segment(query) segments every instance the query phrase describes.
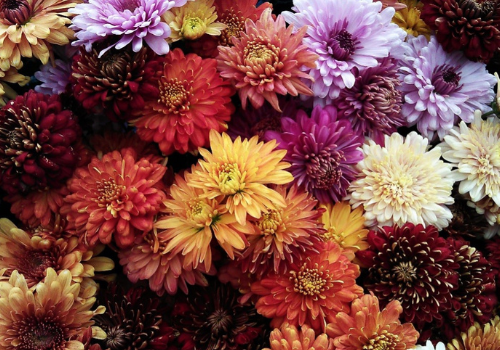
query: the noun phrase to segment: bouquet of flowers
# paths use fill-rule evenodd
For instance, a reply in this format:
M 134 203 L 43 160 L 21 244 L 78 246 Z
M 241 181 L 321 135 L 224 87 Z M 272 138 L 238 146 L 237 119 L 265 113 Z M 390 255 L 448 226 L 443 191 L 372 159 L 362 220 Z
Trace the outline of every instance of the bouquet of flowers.
M 488 350 L 500 349 L 499 289 L 500 273 L 500 94 L 495 93 L 500 61 L 500 0 L 301 0 L 287 1 L 227 0 L 0 0 L 0 182 L 2 215 L 0 221 L 0 349 L 11 350 Z

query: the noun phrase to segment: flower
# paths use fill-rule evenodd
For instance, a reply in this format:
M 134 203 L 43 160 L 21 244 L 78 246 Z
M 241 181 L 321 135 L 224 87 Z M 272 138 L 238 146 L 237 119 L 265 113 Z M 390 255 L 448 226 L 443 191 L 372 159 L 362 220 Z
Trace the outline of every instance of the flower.
M 379 231 L 370 231 L 368 238 L 370 249 L 358 252 L 357 256 L 364 266 L 369 267 L 368 274 L 364 286 L 378 297 L 383 306 L 394 300 L 400 301 L 403 311 L 401 317 L 404 321 L 413 323 L 418 329 L 422 330 L 426 324 L 435 322 L 438 327 L 443 324 L 443 316 L 439 313 L 449 311 L 452 306 L 453 292 L 458 286 L 458 277 L 454 263 L 454 249 L 448 244 L 444 238 L 439 237 L 437 229 L 432 226 L 425 227 L 408 223 L 400 227 L 384 227 Z
M 299 330 L 294 326 L 284 324 L 279 329 L 277 328 L 272 331 L 270 337 L 270 349 L 268 347 L 262 350 L 286 350 L 288 349 L 305 350 L 333 350 L 334 348 L 332 339 L 330 339 L 325 333 L 316 336 L 314 330 L 307 325 L 305 325 Z
M 278 148 L 287 150 L 284 160 L 291 163 L 290 171 L 294 177 L 294 181 L 298 186 L 302 186 L 316 197 L 321 203 L 336 202 L 345 197 L 350 183 L 355 177 L 354 165 L 362 160 L 362 152 L 357 149 L 362 143 L 362 136 L 353 131 L 350 122 L 344 119 L 337 118 L 337 109 L 332 106 L 322 107 L 316 106 L 313 110 L 310 118 L 304 111 L 298 111 L 295 121 L 289 118 L 282 118 L 282 133 L 268 131 L 265 136 L 266 140 L 276 139 L 278 143 Z
M 288 191 L 285 186 L 280 186 L 275 189 L 285 200 L 286 206 L 282 208 L 270 209 L 263 213 L 259 220 L 250 219 L 248 224 L 254 227 L 255 233 L 248 237 L 250 245 L 242 253 L 242 257 L 238 259 L 243 273 L 249 272 L 261 277 L 272 271 L 278 274 L 287 272 L 289 264 L 299 261 L 304 257 L 314 253 L 319 253 L 318 247 L 320 240 L 320 236 L 325 231 L 318 222 L 323 210 L 316 209 L 317 202 L 310 194 L 294 185 Z
M 405 125 L 405 120 L 401 114 L 402 97 L 400 92 L 396 89 L 400 84 L 396 74 L 397 70 L 395 60 L 387 58 L 382 60 L 379 66 L 365 69 L 360 71 L 356 68 L 353 69 L 355 80 L 354 85 L 349 89 L 342 89 L 339 96 L 333 103 L 337 108 L 339 116 L 347 118 L 351 123 L 353 129 L 357 132 L 368 136 L 373 139 L 378 143 L 382 143 L 385 134 L 391 135 L 399 127 Z
M 471 1 L 449 0 L 422 0 L 424 5 L 422 9 L 421 17 L 431 29 L 436 31 L 437 39 L 446 52 L 451 52 L 457 50 L 462 50 L 469 59 L 474 60 L 488 62 L 496 52 L 500 46 L 500 6 L 498 2 L 489 0 L 480 2 Z
M 137 155 L 142 158 L 146 157 L 154 161 L 164 162 L 165 158 L 160 157 L 160 153 L 158 149 L 154 144 L 143 141 L 134 132 L 130 131 L 126 133 L 109 130 L 105 130 L 103 134 L 93 134 L 89 139 L 89 143 L 99 159 L 102 159 L 104 154 L 114 151 L 119 151 L 124 148 L 133 148 Z
M 94 157 L 88 166 L 76 169 L 74 176 L 68 181 L 69 195 L 65 197 L 66 204 L 60 211 L 67 216 L 67 220 L 75 226 L 75 232 L 86 245 L 93 246 L 99 241 L 105 244 L 109 244 L 113 237 L 118 247 L 124 248 L 133 244 L 136 236 L 152 229 L 154 216 L 159 211 L 161 203 L 165 196 L 162 190 L 161 180 L 167 168 L 155 163 L 151 163 L 147 158 L 137 159 L 135 151 L 129 147 L 119 151 L 114 151 L 105 155 L 100 159 Z
M 405 52 L 400 62 L 400 79 L 402 83 L 399 88 L 403 94 L 405 103 L 402 108 L 402 112 L 409 126 L 416 125 L 421 134 L 432 140 L 436 132 L 440 139 L 446 135 L 458 119 L 468 122 L 472 122 L 476 108 L 486 112 L 491 110 L 489 104 L 493 101 L 495 94 L 492 87 L 496 84 L 496 78 L 487 72 L 485 63 L 472 62 L 465 58 L 461 52 L 446 53 L 433 35 L 429 43 L 423 35 L 402 44 Z
M 354 253 L 360 250 L 366 250 L 369 246 L 366 240 L 369 230 L 365 228 L 362 206 L 352 210 L 348 202 L 338 202 L 333 205 L 330 203 L 321 206 L 327 210 L 321 216 L 320 221 L 326 230 L 321 236 L 324 241 L 332 241 L 338 244 L 344 250 L 344 254 L 348 253 L 351 261 L 354 257 Z
M 214 350 L 218 349 L 235 350 L 245 350 L 262 349 L 262 343 L 268 339 L 267 319 L 260 316 L 250 302 L 238 303 L 239 294 L 228 285 L 212 281 L 207 288 L 195 288 L 186 296 L 176 302 L 173 312 L 173 326 L 180 331 L 178 349 L 190 350 L 201 349 Z
M 451 165 L 440 160 L 441 154 L 441 148 L 435 147 L 428 152 L 428 140 L 424 138 L 415 132 L 411 132 L 405 138 L 397 133 L 385 137 L 385 148 L 378 145 L 372 140 L 363 146 L 364 159 L 356 165 L 356 169 L 359 174 L 357 179 L 351 183 L 349 190 L 351 194 L 350 204 L 355 208 L 363 204 L 365 212 L 366 225 L 370 227 L 378 226 L 389 226 L 395 224 L 401 226 L 408 222 L 416 224 L 434 225 L 440 229 L 447 226 L 452 217 L 451 210 L 445 206 L 454 202 L 451 194 L 454 181 L 451 172 Z
M 174 42 L 180 40 L 195 40 L 201 37 L 205 34 L 216 36 L 221 35 L 221 31 L 226 28 L 225 24 L 216 21 L 217 19 L 217 15 L 215 7 L 213 6 L 214 0 L 198 0 L 197 2 L 189 1 L 182 6 L 167 12 L 162 16 L 163 20 L 170 26 L 172 33 L 168 39 L 169 42 Z
M 34 87 L 34 91 L 48 95 L 57 95 L 66 92 L 69 83 L 69 79 L 71 75 L 71 63 L 56 59 L 55 61 L 55 65 L 48 63 L 42 66 L 39 71 L 34 73 L 35 78 L 41 82 L 41 84 Z
M 301 71 L 302 66 L 313 68 L 317 55 L 312 53 L 301 43 L 307 28 L 301 29 L 292 35 L 293 25 L 287 28 L 283 17 L 279 15 L 275 21 L 271 15 L 272 10 L 268 8 L 263 11 L 260 19 L 255 22 L 251 21 L 245 21 L 245 32 L 240 34 L 240 38 L 232 38 L 234 46 L 219 46 L 218 67 L 222 77 L 230 79 L 238 90 L 243 109 L 246 109 L 247 98 L 255 109 L 262 106 L 264 101 L 268 101 L 276 110 L 281 111 L 276 94 L 297 96 L 299 94 L 312 96 L 312 92 L 301 79 L 312 79 L 309 75 Z
M 0 110 L 0 185 L 9 195 L 22 194 L 40 189 L 43 190 L 47 187 L 56 188 L 61 186 L 67 178 L 71 176 L 79 160 L 79 156 L 76 147 L 81 131 L 74 115 L 68 110 L 63 110 L 60 98 L 56 95 L 49 96 L 31 91 L 17 97 Z
M 398 10 L 394 15 L 392 22 L 398 25 L 402 29 L 406 31 L 410 35 L 416 37 L 420 35 L 424 35 L 428 40 L 430 39 L 431 31 L 427 25 L 421 18 L 421 12 L 423 5 L 421 1 L 415 0 L 399 0 L 400 3 L 406 5 L 405 8 Z
M 458 127 L 453 128 L 440 145 L 443 151 L 443 158 L 452 164 L 454 168 L 452 177 L 455 181 L 459 181 L 459 186 L 458 190 L 460 194 L 468 194 L 473 202 L 478 202 L 487 197 L 491 198 L 497 205 L 500 205 L 500 120 L 495 115 L 483 120 L 479 111 L 475 115 L 474 119 L 468 127 L 463 120 Z
M 30 290 L 27 285 L 24 276 L 16 271 L 13 272 L 9 280 L 0 282 L 0 317 L 2 321 L 0 325 L 0 345 L 4 350 L 27 349 L 59 349 L 64 350 L 83 349 L 83 344 L 74 338 L 94 323 L 91 318 L 103 312 L 103 308 L 91 309 L 95 300 L 92 294 L 83 299 L 78 296 L 84 288 L 78 283 L 72 283 L 71 273 L 65 269 L 58 275 L 53 269 L 49 268 L 44 282 L 38 285 L 34 291 Z
M 226 206 L 229 212 L 235 215 L 237 222 L 243 226 L 246 222 L 247 213 L 254 218 L 260 218 L 262 212 L 281 207 L 286 207 L 286 203 L 282 195 L 267 186 L 269 184 L 278 185 L 287 184 L 293 180 L 293 175 L 283 169 L 289 168 L 289 163 L 281 161 L 286 154 L 286 150 L 276 150 L 276 141 L 265 142 L 259 142 L 257 136 L 243 140 L 239 137 L 233 142 L 226 133 L 220 134 L 214 130 L 210 130 L 210 144 L 211 152 L 205 149 L 198 150 L 203 159 L 199 161 L 200 168 L 194 172 L 190 181 L 192 187 L 203 189 L 205 198 L 213 199 L 219 196 L 226 196 Z
M 254 282 L 251 286 L 251 291 L 259 297 L 256 306 L 258 312 L 268 318 L 274 318 L 270 326 L 279 327 L 284 321 L 294 326 L 302 326 L 306 324 L 316 332 L 324 331 L 327 322 L 334 320 L 337 313 L 349 310 L 350 303 L 363 294 L 361 287 L 357 285 L 355 280 L 359 275 L 359 267 L 349 261 L 347 257 L 342 254 L 342 250 L 335 242 L 327 242 L 321 249 L 319 254 L 311 254 L 303 260 L 290 265 L 289 271 L 285 274 L 271 274 L 259 281 Z
M 445 348 L 445 344 L 441 342 L 438 342 L 434 348 L 434 346 L 430 340 L 427 340 L 427 341 L 425 346 L 421 345 L 417 345 L 415 349 L 416 350 L 446 350 Z
M 341 90 L 345 88 L 350 88 L 354 85 L 355 77 L 352 70 L 355 66 L 359 69 L 378 66 L 377 59 L 388 57 L 390 51 L 400 45 L 406 34 L 403 30 L 391 22 L 395 10 L 391 7 L 382 10 L 382 3 L 369 0 L 295 0 L 293 9 L 295 13 L 286 11 L 282 13 L 285 20 L 297 29 L 307 27 L 307 33 L 303 41 L 306 46 L 319 55 L 316 66 L 304 71 L 313 77 L 312 89 L 315 96 L 330 101 L 338 96 Z
M 51 44 L 62 45 L 68 44 L 74 33 L 65 26 L 71 22 L 69 10 L 77 4 L 80 0 L 63 0 L 59 1 L 51 0 L 20 0 L 18 1 L 7 1 L 3 3 L 0 12 L 0 41 L 2 44 L 0 51 L 0 59 L 8 59 L 12 66 L 18 67 L 21 62 L 21 56 L 29 58 L 33 56 L 40 60 L 43 64 L 47 63 L 51 54 Z
M 497 316 L 488 323 L 481 325 L 477 322 L 465 332 L 461 333 L 461 336 L 454 339 L 446 345 L 448 350 L 470 350 L 493 349 L 500 348 L 500 317 Z
M 187 0 L 112 0 L 104 2 L 97 0 L 90 0 L 87 2 L 79 4 L 69 12 L 77 15 L 73 19 L 70 28 L 75 30 L 77 40 L 72 43 L 73 46 L 84 46 L 87 52 L 90 52 L 93 44 L 107 38 L 118 40 L 105 48 L 101 48 L 100 56 L 113 47 L 120 50 L 131 43 L 133 52 L 138 52 L 146 43 L 157 55 L 164 55 L 170 50 L 166 40 L 171 34 L 169 26 L 160 19 L 164 13 L 172 8 L 184 5 Z
M 216 59 L 203 59 L 195 54 L 185 54 L 179 49 L 175 49 L 166 56 L 164 68 L 160 68 L 163 75 L 154 77 L 149 83 L 154 85 L 154 89 L 146 100 L 145 109 L 138 111 L 140 118 L 130 121 L 137 129 L 137 134 L 145 141 L 158 143 L 161 150 L 164 154 L 168 155 L 176 151 L 183 153 L 194 151 L 199 147 L 208 146 L 208 136 L 211 129 L 220 132 L 227 130 L 227 124 L 234 109 L 230 98 L 235 92 L 228 82 L 222 79 L 216 69 Z
M 373 295 L 367 294 L 353 301 L 350 312 L 342 312 L 338 314 L 333 322 L 328 324 L 326 331 L 329 337 L 333 340 L 336 350 L 380 349 L 389 350 L 401 350 L 410 349 L 416 344 L 419 334 L 411 323 L 401 324 L 399 320 L 399 315 L 403 312 L 403 308 L 398 301 L 392 301 L 382 310 L 380 310 L 378 299 Z

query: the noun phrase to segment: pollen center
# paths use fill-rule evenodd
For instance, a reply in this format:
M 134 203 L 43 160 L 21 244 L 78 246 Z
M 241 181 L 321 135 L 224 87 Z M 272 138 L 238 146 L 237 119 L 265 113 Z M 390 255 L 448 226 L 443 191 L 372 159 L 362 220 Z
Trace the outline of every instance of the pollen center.
M 163 77 L 160 83 L 160 95 L 159 102 L 165 105 L 168 111 L 168 112 L 176 114 L 183 112 L 189 109 L 189 104 L 188 100 L 190 95 L 189 91 L 187 91 L 183 83 L 178 81 L 177 79 L 172 79 L 167 81 Z
M 23 350 L 43 350 L 62 349 L 65 341 L 64 336 L 64 331 L 57 323 L 50 319 L 45 318 L 43 319 L 37 319 L 33 317 L 28 319 L 23 320 L 21 325 L 19 325 L 19 343 L 16 348 Z
M 219 166 L 217 179 L 221 193 L 225 195 L 232 195 L 238 193 L 244 189 L 244 183 L 242 183 L 242 175 L 239 169 L 237 164 L 221 164 Z
M 313 153 L 306 156 L 307 163 L 306 166 L 306 173 L 314 182 L 314 187 L 318 189 L 328 190 L 339 182 L 342 176 L 342 171 L 339 167 L 340 162 L 345 159 L 345 158 L 342 152 L 334 151 L 330 151 L 327 147 L 318 154 Z
M 283 224 L 283 219 L 282 221 L 281 213 L 275 210 L 271 210 L 263 214 L 261 218 L 257 224 L 261 231 L 265 235 L 275 235 L 279 230 Z
M 416 269 L 411 262 L 401 262 L 398 266 L 394 267 L 393 270 L 395 272 L 397 280 L 399 281 L 408 282 L 415 280 L 417 273 Z
M 378 335 L 375 337 L 370 339 L 368 344 L 364 345 L 362 349 L 365 350 L 396 350 L 400 342 L 399 336 L 391 333 L 387 333 L 387 331 L 383 331 L 382 334 Z
M 195 40 L 201 37 L 206 31 L 206 22 L 198 17 L 189 17 L 184 20 L 181 31 L 181 35 L 186 39 L 191 40 Z
M 303 265 L 301 269 L 297 272 L 291 270 L 291 278 L 294 282 L 294 291 L 302 294 L 306 296 L 316 296 L 320 294 L 325 290 L 325 286 L 327 282 L 324 275 L 322 271 L 320 271 L 316 263 L 315 269 L 306 268 L 306 265 Z

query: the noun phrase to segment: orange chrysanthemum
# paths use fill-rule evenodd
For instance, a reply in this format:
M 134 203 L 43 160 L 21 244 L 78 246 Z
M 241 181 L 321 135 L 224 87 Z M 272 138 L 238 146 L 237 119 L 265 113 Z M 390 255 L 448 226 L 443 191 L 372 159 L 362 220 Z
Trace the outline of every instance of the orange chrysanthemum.
M 313 80 L 309 75 L 301 71 L 302 65 L 311 68 L 315 68 L 315 62 L 318 56 L 310 51 L 301 43 L 307 29 L 306 25 L 293 34 L 293 26 L 286 27 L 284 18 L 280 15 L 274 21 L 270 8 L 263 10 L 260 18 L 256 23 L 248 19 L 245 23 L 245 32 L 241 33 L 241 37 L 232 39 L 234 46 L 230 47 L 219 46 L 218 66 L 222 77 L 230 79 L 238 89 L 238 92 L 244 109 L 248 99 L 255 108 L 261 107 L 266 99 L 276 110 L 280 111 L 277 94 L 284 95 L 289 94 L 293 96 L 301 95 L 312 95 L 313 93 L 301 79 Z
M 462 332 L 460 336 L 454 339 L 447 344 L 447 350 L 479 350 L 500 349 L 500 317 L 498 316 L 483 325 L 476 322 L 465 332 Z
M 307 324 L 317 331 L 324 331 L 327 322 L 333 320 L 338 312 L 349 311 L 349 305 L 355 299 L 363 295 L 363 288 L 355 284 L 360 272 L 359 267 L 348 260 L 346 256 L 342 254 L 342 250 L 335 242 L 328 242 L 322 248 L 320 254 L 312 254 L 303 261 L 292 265 L 289 272 L 285 274 L 272 274 L 265 278 L 252 284 L 251 291 L 260 296 L 256 304 L 257 311 L 266 317 L 273 318 L 270 326 L 279 327 L 283 322 L 287 322 L 295 326 Z
M 334 350 L 333 341 L 325 333 L 321 334 L 316 337 L 314 330 L 309 327 L 310 326 L 305 325 L 299 330 L 295 327 L 288 324 L 283 324 L 280 329 L 275 329 L 271 332 L 270 339 L 270 344 L 271 348 L 265 348 L 262 350 L 291 350 L 289 349 L 298 350 Z
M 165 197 L 163 190 L 162 178 L 166 170 L 164 166 L 152 162 L 147 158 L 138 159 L 135 151 L 129 147 L 119 151 L 114 151 L 105 155 L 100 159 L 94 157 L 88 166 L 76 169 L 74 175 L 68 182 L 68 188 L 71 194 L 65 197 L 66 205 L 60 210 L 66 216 L 69 223 L 74 226 L 75 233 L 87 244 L 92 246 L 99 241 L 105 244 L 109 244 L 114 236 L 115 243 L 122 249 L 133 244 L 135 237 L 152 229 L 154 216 L 158 213 L 162 201 Z
M 51 44 L 62 45 L 68 44 L 74 33 L 71 29 L 67 28 L 66 25 L 71 23 L 69 10 L 82 0 L 20 0 L 18 1 L 3 1 L 0 7 L 0 59 L 9 59 L 12 66 L 19 66 L 22 57 L 35 57 L 41 60 L 43 64 L 47 63 L 51 52 Z
M 210 133 L 210 147 L 212 152 L 205 149 L 198 150 L 204 159 L 199 161 L 200 167 L 190 175 L 190 186 L 201 189 L 205 192 L 203 196 L 209 199 L 214 199 L 221 196 L 226 198 L 226 206 L 230 214 L 234 214 L 238 222 L 242 225 L 246 224 L 247 213 L 254 218 L 260 218 L 262 213 L 268 210 L 286 207 L 286 203 L 282 195 L 267 186 L 269 184 L 281 185 L 293 181 L 293 176 L 286 170 L 291 164 L 281 161 L 286 154 L 286 150 L 276 150 L 276 140 L 265 143 L 259 141 L 258 136 L 243 140 L 239 137 L 233 142 L 226 133 L 220 134 L 213 129 Z
M 90 293 L 83 292 L 85 286 L 72 282 L 71 272 L 64 270 L 58 275 L 54 270 L 49 268 L 44 282 L 38 285 L 34 291 L 29 288 L 24 277 L 18 271 L 14 271 L 9 280 L 0 282 L 0 346 L 3 350 L 36 349 L 67 350 L 83 350 L 84 346 L 81 342 L 75 339 L 94 323 L 91 319 L 93 316 L 104 312 L 104 307 L 99 307 L 93 311 L 91 309 L 95 301 L 95 290 L 84 298 L 79 296 Z
M 137 127 L 137 133 L 141 139 L 158 143 L 161 150 L 164 154 L 168 155 L 176 151 L 183 153 L 194 151 L 199 147 L 208 146 L 208 136 L 211 129 L 221 132 L 227 130 L 227 124 L 234 109 L 231 98 L 235 91 L 231 85 L 220 77 L 216 67 L 217 63 L 214 59 L 203 59 L 194 53 L 186 55 L 178 48 L 166 55 L 163 76 L 150 78 L 156 80 L 149 83 L 158 87 L 146 100 L 146 107 L 139 112 L 141 116 L 130 123 Z
M 337 315 L 333 322 L 328 324 L 326 332 L 333 339 L 336 350 L 382 349 L 387 350 L 399 350 L 414 349 L 419 334 L 411 323 L 401 324 L 399 320 L 399 316 L 403 310 L 399 302 L 395 300 L 389 303 L 385 309 L 380 311 L 378 299 L 372 295 L 365 295 L 352 302 L 350 313 L 342 312 Z
M 286 273 L 288 269 L 287 265 L 295 262 L 312 253 L 319 253 L 318 248 L 321 236 L 325 232 L 318 220 L 323 211 L 315 208 L 318 203 L 311 195 L 294 185 L 287 191 L 286 186 L 278 186 L 275 190 L 285 198 L 286 207 L 268 210 L 262 214 L 260 219 L 249 219 L 250 223 L 255 229 L 255 234 L 249 237 L 250 246 L 246 248 L 240 261 L 243 272 L 248 272 L 262 276 L 271 270 L 277 273 Z

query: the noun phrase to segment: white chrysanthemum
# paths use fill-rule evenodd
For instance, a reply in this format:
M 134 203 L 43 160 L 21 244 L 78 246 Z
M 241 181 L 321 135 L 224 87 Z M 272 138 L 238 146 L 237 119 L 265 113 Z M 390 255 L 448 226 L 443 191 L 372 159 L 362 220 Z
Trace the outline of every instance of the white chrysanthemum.
M 351 194 L 350 202 L 354 208 L 363 204 L 365 211 L 366 224 L 370 226 L 391 226 L 395 224 L 401 226 L 408 222 L 415 224 L 434 225 L 440 230 L 448 225 L 452 217 L 452 212 L 445 206 L 454 203 L 451 193 L 454 181 L 451 175 L 451 165 L 440 160 L 442 150 L 437 146 L 428 152 L 428 140 L 415 132 L 411 132 L 406 138 L 397 133 L 385 137 L 385 147 L 378 146 L 372 139 L 362 147 L 365 157 L 356 167 L 359 173 L 358 179 L 351 183 L 349 190 Z
M 435 347 L 434 346 L 430 340 L 428 340 L 425 346 L 421 345 L 417 345 L 415 349 L 413 350 L 446 350 L 444 343 L 441 342 L 437 343 Z

